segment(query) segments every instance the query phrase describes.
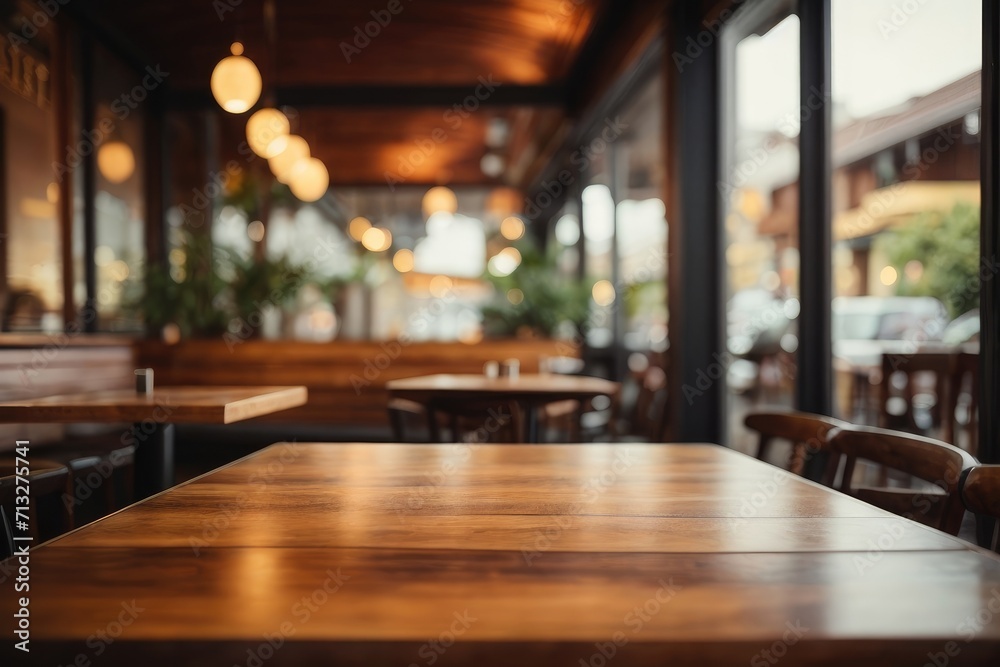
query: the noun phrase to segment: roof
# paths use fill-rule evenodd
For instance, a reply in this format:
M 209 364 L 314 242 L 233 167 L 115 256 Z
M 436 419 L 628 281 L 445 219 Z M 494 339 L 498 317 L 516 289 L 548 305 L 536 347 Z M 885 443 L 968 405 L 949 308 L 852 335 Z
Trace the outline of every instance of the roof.
M 884 115 L 860 119 L 835 132 L 832 141 L 833 166 L 838 167 L 855 162 L 912 138 L 921 136 L 957 120 L 981 107 L 981 71 L 976 71 L 952 83 L 921 97 L 915 98 L 903 105 L 903 109 Z

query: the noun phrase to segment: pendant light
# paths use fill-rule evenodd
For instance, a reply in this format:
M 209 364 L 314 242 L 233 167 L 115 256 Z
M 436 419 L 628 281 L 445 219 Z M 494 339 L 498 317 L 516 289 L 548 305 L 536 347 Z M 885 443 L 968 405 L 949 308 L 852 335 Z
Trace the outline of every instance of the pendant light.
M 435 213 L 442 211 L 453 214 L 457 211 L 458 205 L 457 198 L 454 192 L 449 188 L 445 186 L 436 186 L 428 190 L 425 194 L 422 200 L 422 208 L 425 216 L 429 217 Z
M 312 157 L 305 159 L 299 159 L 290 170 L 288 183 L 293 195 L 303 202 L 315 202 L 325 195 L 329 186 L 329 172 L 321 160 Z
M 251 115 L 247 122 L 246 133 L 248 145 L 257 156 L 264 158 L 270 158 L 274 157 L 283 151 L 287 145 L 290 128 L 289 120 L 280 110 L 273 108 L 263 108 Z
M 244 113 L 256 104 L 262 91 L 262 81 L 260 73 L 253 61 L 243 55 L 244 48 L 240 42 L 234 42 L 231 46 L 231 55 L 224 58 L 217 64 L 213 71 L 210 84 L 214 98 L 225 111 L 236 114 Z
M 299 160 L 304 160 L 310 158 L 310 149 L 305 139 L 297 135 L 289 135 L 283 150 L 268 160 L 269 167 L 279 182 L 288 184 L 292 169 Z
M 130 146 L 119 138 L 102 143 L 97 152 L 97 165 L 99 171 L 106 181 L 113 184 L 119 184 L 128 180 L 134 172 L 136 164 L 134 154 Z

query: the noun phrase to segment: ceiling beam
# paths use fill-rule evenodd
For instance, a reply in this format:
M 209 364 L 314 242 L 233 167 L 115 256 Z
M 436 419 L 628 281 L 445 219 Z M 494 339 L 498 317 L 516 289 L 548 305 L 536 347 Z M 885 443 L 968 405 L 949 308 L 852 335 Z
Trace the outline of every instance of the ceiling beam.
M 477 107 L 523 106 L 564 108 L 567 98 L 565 86 L 559 85 L 513 85 L 482 79 L 467 85 L 427 86 L 367 86 L 359 85 L 315 86 L 278 86 L 274 91 L 277 104 L 299 108 L 314 107 L 450 107 L 463 104 L 471 96 Z M 172 90 L 166 101 L 169 108 L 191 110 L 210 108 L 216 104 L 208 90 Z M 466 103 L 467 108 L 474 102 Z
M 80 28 L 88 32 L 115 57 L 134 70 L 140 72 L 148 66 L 157 64 L 159 61 L 153 59 L 134 37 L 128 35 L 112 23 L 99 9 L 95 9 L 93 2 L 60 2 L 61 11 L 65 11 L 67 15 L 73 18 Z M 164 81 L 165 87 L 169 85 L 170 81 Z
M 615 2 L 605 2 L 600 5 L 594 20 L 592 29 L 581 47 L 568 75 L 568 106 L 571 113 L 576 114 L 595 93 L 591 89 L 596 71 L 601 62 L 606 60 L 613 46 L 616 33 L 626 24 L 628 16 L 634 9 L 634 0 L 619 0 Z

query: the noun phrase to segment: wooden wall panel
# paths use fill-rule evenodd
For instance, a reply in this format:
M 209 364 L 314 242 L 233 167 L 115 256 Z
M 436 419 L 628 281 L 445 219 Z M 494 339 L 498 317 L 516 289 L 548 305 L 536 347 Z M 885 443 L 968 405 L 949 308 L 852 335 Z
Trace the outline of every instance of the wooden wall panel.
M 89 339 L 82 337 L 62 340 L 38 336 L 2 336 L 0 340 L 0 401 L 11 401 L 57 394 L 134 387 L 133 352 L 130 339 L 101 338 Z M 33 445 L 60 439 L 65 433 L 65 426 L 53 424 L 0 424 L 0 452 L 12 450 L 16 439 L 29 439 Z
M 519 358 L 522 373 L 537 372 L 541 356 L 578 356 L 578 350 L 563 343 L 545 340 L 486 341 L 473 345 L 454 343 L 415 343 L 404 346 L 394 342 L 336 342 L 324 344 L 278 341 L 247 341 L 229 349 L 223 340 L 207 340 L 168 345 L 152 340 L 136 343 L 136 363 L 141 367 L 152 367 L 158 384 L 229 385 L 307 385 L 310 395 L 307 406 L 261 418 L 273 422 L 346 425 L 384 425 L 387 421 L 385 384 L 388 380 L 436 373 L 481 373 L 485 361 Z

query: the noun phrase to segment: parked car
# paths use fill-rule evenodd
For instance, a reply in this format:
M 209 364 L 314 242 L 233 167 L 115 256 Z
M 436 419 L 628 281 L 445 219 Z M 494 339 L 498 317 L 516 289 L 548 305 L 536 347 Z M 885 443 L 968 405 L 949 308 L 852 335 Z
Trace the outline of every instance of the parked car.
M 792 329 L 792 324 L 799 311 L 797 299 L 786 300 L 765 289 L 755 288 L 738 291 L 729 302 L 727 310 L 727 349 L 733 355 L 758 361 L 764 356 L 776 354 L 781 350 L 782 337 Z
M 930 297 L 889 297 L 860 296 L 856 297 L 838 297 L 833 300 L 832 324 L 833 356 L 846 360 L 854 366 L 875 366 L 880 364 L 883 353 L 906 353 L 914 350 L 922 343 L 940 341 L 949 320 L 945 306 L 937 299 Z
M 784 299 L 770 291 L 758 287 L 735 292 L 727 307 L 727 350 L 735 358 L 730 362 L 727 373 L 727 385 L 731 392 L 744 393 L 756 390 L 761 382 L 761 367 L 769 360 L 773 361 L 783 353 L 788 354 L 794 353 L 798 343 L 794 322 L 800 312 L 798 299 Z
M 971 342 L 978 342 L 980 331 L 980 312 L 978 308 L 966 312 L 956 318 L 946 327 L 942 335 L 942 342 L 948 345 L 956 346 Z

